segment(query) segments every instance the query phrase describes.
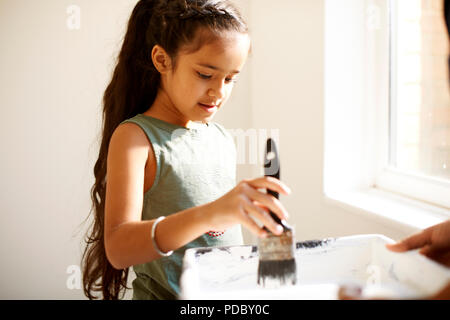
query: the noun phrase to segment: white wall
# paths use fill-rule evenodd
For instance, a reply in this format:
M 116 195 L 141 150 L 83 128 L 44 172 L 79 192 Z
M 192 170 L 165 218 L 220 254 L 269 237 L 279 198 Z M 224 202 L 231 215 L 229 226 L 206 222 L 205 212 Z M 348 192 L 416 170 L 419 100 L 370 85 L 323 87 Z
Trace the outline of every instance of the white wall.
M 280 196 L 291 217 L 290 222 L 296 226 L 296 235 L 298 240 L 368 233 L 380 233 L 397 240 L 407 234 L 408 230 L 399 230 L 387 224 L 376 222 L 365 216 L 333 206 L 326 202 L 323 193 L 324 127 L 324 1 L 296 0 L 273 1 L 269 0 L 252 0 L 251 5 L 251 19 L 253 46 L 251 88 L 253 115 L 253 125 L 258 128 L 280 128 L 281 179 L 289 185 L 293 192 L 289 197 Z
M 2 113 L 0 120 L 0 145 L 2 152 L 0 171 L 0 186 L 1 234 L 0 299 L 20 298 L 27 299 L 60 299 L 83 298 L 81 290 L 69 290 L 66 285 L 68 265 L 79 265 L 81 253 L 81 241 L 84 228 L 80 225 L 87 216 L 91 205 L 89 192 L 93 181 L 93 165 L 97 150 L 97 136 L 100 125 L 100 111 L 102 94 L 109 78 L 114 56 L 119 47 L 126 20 L 135 2 L 130 0 L 78 0 L 74 1 L 58 0 L 1 0 L 0 5 L 0 102 Z M 81 9 L 81 30 L 69 30 L 66 23 L 69 16 L 65 11 L 70 4 L 77 4 Z
M 0 0 L 0 103 L 3 114 L 0 120 L 0 146 L 2 150 L 0 187 L 1 235 L 0 299 L 83 299 L 82 290 L 68 290 L 66 267 L 79 264 L 84 226 L 80 226 L 87 215 L 91 205 L 89 192 L 93 182 L 93 167 L 97 154 L 102 94 L 109 79 L 115 56 L 119 49 L 126 22 L 136 0 L 74 0 Z M 293 190 L 293 196 L 281 198 L 292 217 L 291 221 L 296 227 L 298 240 L 364 233 L 381 233 L 394 238 L 403 237 L 405 232 L 370 220 L 325 203 L 322 190 L 324 98 L 323 60 L 324 56 L 324 3 L 317 0 L 250 0 L 238 1 L 249 18 L 253 40 L 253 53 L 229 103 L 215 119 L 229 129 L 280 129 L 281 177 Z M 69 30 L 66 24 L 68 16 L 66 9 L 71 3 L 81 7 L 81 30 Z M 262 173 L 258 165 L 239 165 L 238 178 L 253 177 Z M 246 241 L 253 242 L 253 238 L 246 233 Z

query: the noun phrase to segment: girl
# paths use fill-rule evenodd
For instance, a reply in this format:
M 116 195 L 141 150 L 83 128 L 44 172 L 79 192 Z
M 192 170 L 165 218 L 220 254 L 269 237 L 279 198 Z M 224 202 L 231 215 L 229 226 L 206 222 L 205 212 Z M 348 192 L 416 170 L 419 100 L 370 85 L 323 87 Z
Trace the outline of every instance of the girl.
M 289 194 L 289 188 L 277 179 L 264 177 L 235 183 L 235 151 L 233 138 L 222 126 L 210 121 L 218 110 L 223 107 L 231 92 L 233 85 L 247 58 L 250 42 L 246 25 L 236 9 L 226 0 L 140 0 L 133 10 L 112 80 L 105 91 L 103 103 L 103 134 L 99 155 L 94 170 L 96 180 L 91 191 L 95 220 L 82 259 L 84 292 L 88 298 L 94 299 L 94 291 L 100 291 L 105 299 L 118 299 L 121 290 L 126 288 L 129 267 L 133 266 L 137 277 L 133 282 L 133 299 L 176 299 L 179 293 L 179 280 L 185 249 L 195 247 L 234 245 L 242 245 L 241 224 L 258 236 L 264 237 L 265 233 L 252 218 L 259 221 L 277 235 L 283 230 L 268 214 L 269 209 L 285 220 L 288 214 L 279 201 L 258 189 L 270 189 L 283 194 Z

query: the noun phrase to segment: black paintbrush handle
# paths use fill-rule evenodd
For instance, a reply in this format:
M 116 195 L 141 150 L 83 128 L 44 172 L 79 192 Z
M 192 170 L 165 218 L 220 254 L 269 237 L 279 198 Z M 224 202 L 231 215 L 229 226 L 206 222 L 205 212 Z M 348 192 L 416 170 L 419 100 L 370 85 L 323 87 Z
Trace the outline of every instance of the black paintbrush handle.
M 266 144 L 264 164 L 264 172 L 265 176 L 270 176 L 280 180 L 280 163 L 277 148 L 274 140 L 268 137 Z M 281 221 L 277 215 L 270 210 L 269 209 L 270 216 L 274 219 L 276 223 L 283 225 Z M 267 193 L 273 196 L 277 199 L 279 199 L 279 193 L 271 190 L 267 188 Z M 273 157 L 269 157 L 270 154 Z
M 282 223 L 279 217 L 274 213 L 273 213 L 270 209 L 269 212 L 271 216 L 275 221 L 276 223 L 281 224 L 282 224 Z M 279 199 L 279 194 L 276 192 L 269 190 L 267 190 L 267 193 L 272 195 L 273 196 L 277 199 Z

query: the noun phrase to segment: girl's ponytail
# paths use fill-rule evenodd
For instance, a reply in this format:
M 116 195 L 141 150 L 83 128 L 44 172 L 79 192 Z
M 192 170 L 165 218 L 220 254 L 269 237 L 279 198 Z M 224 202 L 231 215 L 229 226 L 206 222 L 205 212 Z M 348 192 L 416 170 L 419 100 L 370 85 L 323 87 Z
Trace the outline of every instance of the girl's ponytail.
M 90 235 L 86 237 L 87 245 L 82 256 L 83 284 L 84 293 L 90 299 L 96 299 L 92 292 L 101 292 L 105 300 L 119 299 L 120 290 L 127 289 L 128 269 L 120 270 L 115 269 L 107 259 L 104 244 L 104 217 L 106 186 L 106 166 L 109 142 L 114 131 L 121 122 L 147 110 L 155 98 L 159 83 L 159 74 L 153 65 L 150 54 L 153 45 L 146 40 L 152 13 L 154 0 L 147 0 L 138 2 L 129 20 L 128 27 L 112 78 L 103 96 L 103 135 L 100 147 L 98 159 L 94 167 L 95 182 L 91 190 L 92 208 L 95 214 L 94 220 Z
M 91 190 L 92 207 L 90 212 L 94 211 L 94 220 L 90 233 L 86 238 L 87 244 L 82 256 L 83 286 L 85 295 L 90 299 L 96 299 L 92 292 L 101 292 L 105 300 L 118 299 L 122 289 L 127 289 L 128 269 L 118 270 L 111 265 L 107 258 L 104 243 L 104 227 L 107 161 L 109 142 L 114 131 L 121 122 L 147 110 L 154 103 L 160 82 L 160 75 L 154 66 L 151 57 L 152 48 L 157 44 L 161 46 L 173 60 L 173 67 L 176 63 L 176 57 L 180 47 L 184 45 L 192 45 L 197 30 L 203 27 L 213 32 L 218 32 L 230 30 L 246 33 L 248 28 L 238 12 L 227 0 L 140 0 L 136 5 L 129 20 L 127 30 L 114 72 L 111 81 L 107 87 L 103 97 L 103 133 L 98 158 L 94 167 L 95 182 Z M 197 41 L 196 45 L 201 46 L 201 42 Z

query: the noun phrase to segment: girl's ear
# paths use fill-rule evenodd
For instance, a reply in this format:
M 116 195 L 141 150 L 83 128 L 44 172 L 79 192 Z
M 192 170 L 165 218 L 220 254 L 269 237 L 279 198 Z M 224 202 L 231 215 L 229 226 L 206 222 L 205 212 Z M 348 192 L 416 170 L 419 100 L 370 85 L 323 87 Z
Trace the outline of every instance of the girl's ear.
M 153 64 L 160 74 L 164 74 L 171 70 L 171 59 L 164 49 L 160 46 L 159 45 L 155 45 L 152 50 L 151 56 L 152 58 Z

